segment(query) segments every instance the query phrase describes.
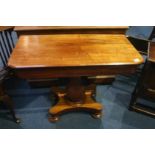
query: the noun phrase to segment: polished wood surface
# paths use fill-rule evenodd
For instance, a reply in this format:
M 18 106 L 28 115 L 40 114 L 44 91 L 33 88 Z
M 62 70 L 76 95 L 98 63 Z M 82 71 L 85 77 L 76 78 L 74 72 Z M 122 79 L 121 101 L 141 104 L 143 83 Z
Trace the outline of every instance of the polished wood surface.
M 1 31 L 7 30 L 15 27 L 12 26 L 0 26 L 0 31 Z
M 59 92 L 55 93 L 58 100 L 57 104 L 53 106 L 49 109 L 49 113 L 51 114 L 50 121 L 57 121 L 60 114 L 73 110 L 83 110 L 88 111 L 95 117 L 100 119 L 103 107 L 103 106 L 95 101 L 93 100 L 94 91 L 87 91 L 86 86 L 83 85 L 83 75 L 86 79 L 86 76 L 107 75 L 115 75 L 119 73 L 125 73 L 127 74 L 135 72 L 136 66 L 142 63 L 143 59 L 136 49 L 132 46 L 128 40 L 124 35 L 116 34 L 54 34 L 52 35 L 26 35 L 20 36 L 19 40 L 9 60 L 8 65 L 15 71 L 16 75 L 22 78 L 29 79 L 64 78 L 70 77 L 69 81 L 67 85 L 64 93 Z
M 59 120 L 59 115 L 71 111 L 85 111 L 89 112 L 92 116 L 96 118 L 100 118 L 102 114 L 103 105 L 97 102 L 96 102 L 93 96 L 95 95 L 95 89 L 96 89 L 95 85 L 84 85 L 84 83 L 82 83 L 84 79 L 83 79 L 79 77 L 74 77 L 76 78 L 71 78 L 68 80 L 66 88 L 60 88 L 62 89 L 56 87 L 52 88 L 53 91 L 56 96 L 57 100 L 56 101 L 57 104 L 53 106 L 49 109 L 49 113 L 52 114 L 48 121 L 50 121 L 54 122 Z
M 95 34 L 72 34 L 68 35 L 41 35 L 21 36 L 13 52 L 9 61 L 8 65 L 13 68 L 43 68 L 52 67 L 50 68 L 57 67 L 80 67 L 97 66 L 99 67 L 104 66 L 127 65 L 137 65 L 142 63 L 143 59 L 139 53 L 136 50 L 130 43 L 127 38 L 123 35 L 117 35 Z
M 79 34 L 83 33 L 88 34 L 97 33 L 102 34 L 100 33 L 117 34 L 125 34 L 125 33 L 128 28 L 128 26 L 18 26 L 14 29 L 20 37 L 20 35 L 22 35 L 27 34 L 25 35 L 40 34 Z
M 66 29 L 64 30 L 69 29 L 128 29 L 128 26 L 17 26 L 13 29 L 16 31 L 22 31 L 37 30 L 51 30 Z
M 126 30 L 130 27 L 126 26 L 16 26 L 14 30 L 17 32 L 19 38 L 22 35 L 41 35 L 41 34 L 43 35 L 48 34 L 46 35 L 53 34 L 125 34 Z M 97 77 L 96 78 L 95 82 L 96 81 L 100 82 L 100 84 L 107 80 L 108 79 L 112 81 L 114 78 L 113 79 L 109 77 L 105 78 Z
M 127 75 L 135 72 L 136 68 L 137 65 L 118 65 L 110 66 L 106 65 L 104 66 L 95 66 L 77 67 L 50 67 L 48 68 L 44 67 L 38 68 L 12 68 L 18 77 L 19 76 L 20 78 L 29 79 L 42 79 L 59 78 L 75 77 L 82 76 L 89 76 L 106 75 L 112 75 L 123 74 L 127 74 Z
M 66 93 L 62 93 L 58 92 L 57 94 L 59 98 L 58 103 L 54 106 L 49 109 L 49 113 L 53 114 L 51 115 L 53 116 L 49 117 L 49 121 L 54 122 L 59 120 L 59 115 L 60 115 L 66 112 L 71 111 L 79 111 L 83 110 L 83 111 L 85 110 L 89 112 L 92 116 L 92 117 L 96 118 L 100 118 L 102 114 L 103 106 L 99 103 L 97 103 L 92 97 L 92 93 L 93 95 L 92 91 L 85 91 L 83 95 L 84 95 L 84 100 L 83 98 L 82 102 L 76 102 L 76 105 L 74 101 L 71 101 L 66 98 Z

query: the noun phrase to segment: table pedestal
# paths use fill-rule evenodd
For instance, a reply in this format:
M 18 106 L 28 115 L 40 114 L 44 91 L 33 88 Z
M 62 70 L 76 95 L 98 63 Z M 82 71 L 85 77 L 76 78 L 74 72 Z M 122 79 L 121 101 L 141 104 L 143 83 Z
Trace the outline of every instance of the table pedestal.
M 82 83 L 82 79 L 80 78 L 71 78 L 65 90 L 65 92 L 58 92 L 60 91 L 55 92 L 56 96 L 58 100 L 57 104 L 49 109 L 50 117 L 49 116 L 49 121 L 54 122 L 58 121 L 61 114 L 72 111 L 86 111 L 90 113 L 91 113 L 92 116 L 96 118 L 100 118 L 101 117 L 102 109 L 102 105 L 99 103 L 95 102 L 94 98 L 93 100 L 94 90 L 86 90 L 86 87 Z

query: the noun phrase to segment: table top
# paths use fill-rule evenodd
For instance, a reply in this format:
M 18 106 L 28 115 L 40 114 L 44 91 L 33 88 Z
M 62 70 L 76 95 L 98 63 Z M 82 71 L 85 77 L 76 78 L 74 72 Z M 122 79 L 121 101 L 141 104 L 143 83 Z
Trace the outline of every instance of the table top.
M 128 29 L 128 26 L 17 26 L 13 29 L 16 31 L 22 31 L 37 30 L 55 30 L 70 29 Z
M 143 59 L 141 56 L 124 35 L 116 34 L 58 34 L 54 34 L 52 35 L 24 35 L 20 37 L 18 42 L 9 60 L 8 65 L 13 68 L 31 68 L 54 67 L 60 67 L 91 66 L 96 66 L 119 65 L 135 65 L 143 63 Z

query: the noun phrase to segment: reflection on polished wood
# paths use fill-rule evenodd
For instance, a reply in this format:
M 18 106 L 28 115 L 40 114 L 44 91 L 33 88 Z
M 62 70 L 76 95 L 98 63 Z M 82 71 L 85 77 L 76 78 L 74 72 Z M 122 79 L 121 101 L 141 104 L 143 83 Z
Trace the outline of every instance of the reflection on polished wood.
M 17 32 L 18 36 L 25 35 L 34 35 L 57 34 L 125 34 L 126 30 L 130 27 L 126 26 L 16 26 L 14 30 Z M 102 78 L 101 76 L 96 77 L 95 75 L 94 77 L 94 81 L 97 83 L 104 84 L 102 83 L 108 82 L 108 83 L 113 81 L 114 79 L 114 75 L 113 78 L 107 76 L 106 78 Z M 42 80 L 41 78 L 42 83 L 42 87 L 44 85 L 47 85 L 47 82 Z M 35 82 L 36 83 L 35 85 L 39 83 L 37 82 L 38 83 Z M 35 81 L 34 79 L 33 81 Z M 33 84 L 34 86 L 34 83 Z
M 106 66 L 136 65 L 142 63 L 143 60 L 140 54 L 136 50 L 130 43 L 127 38 L 123 35 L 117 35 L 95 34 L 69 34 L 67 35 L 41 35 L 21 36 L 13 52 L 9 61 L 9 65 L 13 68 L 42 68 L 49 67 L 53 68 L 58 67 L 84 67 L 93 66 L 97 67 Z
M 101 115 L 102 109 L 102 105 L 93 100 L 94 91 L 87 91 L 86 87 L 83 83 L 83 77 L 101 75 L 115 75 L 121 73 L 129 74 L 134 72 L 137 66 L 143 62 L 143 58 L 141 56 L 131 44 L 125 36 L 120 34 L 55 34 L 51 35 L 24 35 L 20 37 L 18 42 L 9 60 L 9 66 L 15 71 L 16 75 L 22 78 L 27 79 L 37 79 L 60 78 L 70 78 L 70 79 L 64 93 L 59 92 L 55 93 L 58 99 L 58 103 L 54 106 L 50 108 L 49 113 L 51 114 L 50 121 L 57 121 L 60 114 L 71 110 L 85 110 L 90 112 L 94 117 L 99 118 Z

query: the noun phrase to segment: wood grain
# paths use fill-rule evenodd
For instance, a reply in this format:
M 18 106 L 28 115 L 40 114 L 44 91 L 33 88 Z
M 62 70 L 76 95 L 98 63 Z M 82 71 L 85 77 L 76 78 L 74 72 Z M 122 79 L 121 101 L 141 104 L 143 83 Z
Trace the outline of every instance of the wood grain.
M 14 29 L 20 37 L 20 35 L 22 35 L 27 34 L 25 35 L 38 34 L 79 34 L 83 33 L 87 34 L 94 33 L 92 34 L 96 33 L 99 34 L 103 33 L 114 34 L 125 34 L 125 32 L 128 28 L 128 26 L 18 26 Z
M 17 26 L 13 29 L 16 31 L 22 31 L 37 30 L 51 30 L 66 29 L 64 30 L 69 29 L 128 29 L 128 26 Z
M 82 76 L 110 75 L 114 75 L 120 73 L 130 73 L 135 71 L 137 65 L 142 63 L 143 59 L 136 49 L 132 46 L 128 40 L 124 35 L 116 34 L 54 34 L 50 35 L 24 35 L 20 36 L 19 40 L 9 60 L 8 65 L 13 68 L 17 76 L 26 79 L 39 79 L 60 78 L 69 77 L 70 81 L 67 86 L 65 95 L 58 92 L 59 101 L 56 105 L 50 108 L 49 113 L 51 114 L 50 121 L 57 121 L 61 113 L 67 112 L 73 110 L 82 110 L 91 111 L 94 117 L 99 118 L 101 117 L 102 109 L 102 105 L 92 100 L 92 92 L 87 92 L 82 83 Z
M 2 31 L 14 28 L 13 26 L 0 26 L 0 31 Z
M 45 68 L 47 67 L 37 68 L 19 68 L 14 69 L 15 72 L 18 77 L 25 79 L 40 79 L 59 78 L 63 78 L 85 76 L 89 76 L 106 75 L 112 75 L 123 74 L 127 74 L 134 73 L 136 69 L 136 65 L 119 65 L 109 66 L 103 65 L 105 66 L 98 66 L 74 67 L 53 67 Z
M 59 67 L 94 66 L 120 65 L 137 65 L 142 63 L 143 59 L 139 53 L 136 50 L 130 43 L 127 38 L 123 35 L 89 34 L 74 34 L 66 35 L 61 34 L 57 35 L 41 35 L 21 36 L 13 52 L 9 61 L 8 65 L 13 68 L 32 68 Z
M 154 62 L 155 62 L 155 42 L 151 42 L 150 45 L 149 53 L 148 58 L 149 61 Z

